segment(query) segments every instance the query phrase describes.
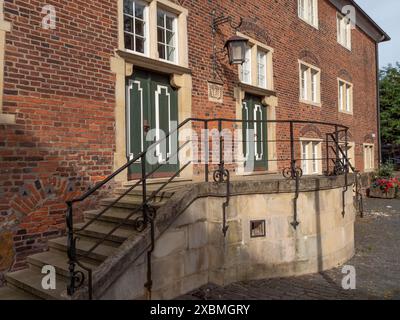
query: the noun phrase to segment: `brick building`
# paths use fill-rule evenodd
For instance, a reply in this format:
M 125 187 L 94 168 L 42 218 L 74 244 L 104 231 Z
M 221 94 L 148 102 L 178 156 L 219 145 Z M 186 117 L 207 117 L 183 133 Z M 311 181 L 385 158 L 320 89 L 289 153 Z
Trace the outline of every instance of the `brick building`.
M 0 105 L 0 272 L 25 268 L 27 255 L 47 249 L 47 238 L 61 236 L 65 230 L 65 200 L 79 194 L 115 171 L 146 146 L 142 132 L 144 126 L 168 128 L 171 121 L 181 122 L 189 117 L 242 119 L 244 114 L 251 114 L 250 119 L 285 120 L 308 120 L 338 123 L 349 127 L 349 154 L 356 168 L 362 171 L 374 170 L 379 161 L 377 74 L 378 43 L 390 39 L 353 0 L 228 1 L 160 0 L 73 0 L 26 1 L 0 0 L 0 88 L 3 92 Z M 255 141 L 257 170 L 275 172 L 283 168 L 278 160 L 287 156 L 287 149 L 274 141 L 287 137 L 287 129 L 278 124 L 258 128 L 272 141 Z M 323 155 L 323 130 L 311 125 L 298 129 L 299 140 L 297 153 L 311 159 L 300 164 L 305 174 L 321 174 L 324 167 L 317 162 Z M 248 40 L 245 63 L 240 66 L 231 65 L 221 51 L 227 39 L 235 34 Z M 216 16 L 230 17 L 233 26 L 242 18 L 242 24 L 236 29 L 224 23 L 213 34 L 211 26 L 214 11 Z M 355 10 L 355 24 L 343 16 L 342 8 L 348 4 Z M 203 168 L 194 166 L 184 173 L 189 178 L 197 178 Z M 134 166 L 122 180 L 133 178 L 137 172 Z M 212 57 L 214 44 L 217 52 L 215 62 Z M 163 175 L 173 170 L 167 167 Z

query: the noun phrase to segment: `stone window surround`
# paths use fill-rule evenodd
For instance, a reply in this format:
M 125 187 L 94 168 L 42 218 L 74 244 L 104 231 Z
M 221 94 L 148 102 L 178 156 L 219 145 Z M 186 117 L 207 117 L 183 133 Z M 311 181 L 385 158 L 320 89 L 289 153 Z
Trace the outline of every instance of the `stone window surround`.
M 309 25 L 313 27 L 318 30 L 319 28 L 319 23 L 318 6 L 318 0 L 308 0 L 314 2 L 315 13 L 314 17 L 315 23 L 313 23 L 300 15 L 300 0 L 298 0 L 298 18 L 305 22 Z M 307 1 L 305 1 L 304 0 L 305 6 Z M 307 9 L 308 11 L 308 8 Z
M 354 88 L 353 84 L 347 81 L 340 78 L 337 78 L 338 86 L 338 111 L 341 113 L 350 114 L 348 115 L 353 115 L 353 99 L 354 101 L 353 88 Z M 339 100 L 340 102 L 340 82 L 350 86 L 351 93 L 350 106 L 350 111 L 346 111 L 345 109 L 340 109 Z M 347 97 L 347 93 L 346 91 L 346 95 Z
M 367 172 L 373 172 L 375 169 L 375 144 L 371 143 L 363 143 L 363 153 L 364 167 L 364 171 Z M 371 153 L 373 166 L 371 167 L 370 168 L 367 164 L 367 160 L 366 156 L 367 156 L 366 152 L 366 148 L 371 148 L 372 150 L 372 152 Z
M 322 107 L 321 98 L 321 69 L 311 64 L 299 59 L 298 61 L 299 67 L 299 102 L 309 105 L 317 107 Z M 317 71 L 317 98 L 318 102 L 313 102 L 312 100 L 308 100 L 302 99 L 301 89 L 301 75 L 302 69 L 301 71 L 302 66 L 306 66 L 312 70 Z M 308 84 L 310 84 L 308 89 L 308 93 L 310 97 L 311 95 L 311 79 L 308 79 Z
M 4 20 L 4 14 L 3 10 L 4 0 L 0 0 L 0 124 L 15 124 L 15 115 L 9 114 L 3 114 L 3 101 L 4 79 L 4 61 L 6 41 L 6 33 L 11 31 L 12 24 L 8 21 Z
M 119 25 L 118 32 L 119 36 L 118 41 L 118 47 L 115 51 L 115 55 L 111 57 L 110 63 L 112 72 L 116 75 L 116 92 L 115 123 L 116 149 L 114 155 L 114 169 L 116 170 L 127 163 L 126 111 L 126 77 L 132 76 L 136 68 L 139 68 L 169 75 L 171 84 L 174 88 L 178 89 L 178 116 L 179 122 L 187 118 L 191 117 L 192 97 L 192 78 L 191 71 L 188 67 L 187 20 L 188 10 L 168 0 L 140 0 L 148 4 L 149 17 L 154 16 L 154 19 L 149 18 L 149 33 L 157 34 L 157 8 L 176 14 L 179 33 L 178 45 L 179 51 L 177 64 L 172 63 L 158 58 L 157 37 L 150 41 L 149 52 L 148 56 L 130 51 L 125 49 L 124 40 L 123 7 L 123 0 L 118 0 L 118 17 Z M 181 177 L 188 178 L 193 178 L 193 166 L 189 165 L 181 174 Z M 116 179 L 122 182 L 127 181 L 127 175 L 119 175 Z
M 125 49 L 124 38 L 123 11 L 123 0 L 118 0 L 119 32 L 119 36 L 118 49 L 121 51 L 128 52 L 134 56 L 139 56 L 148 58 L 153 60 L 160 61 L 170 64 L 188 68 L 189 63 L 188 58 L 187 24 L 188 10 L 168 0 L 140 0 L 148 5 L 148 42 L 147 46 L 148 50 L 147 54 L 142 54 Z M 157 42 L 157 12 L 158 8 L 177 16 L 177 59 L 176 63 L 159 58 Z
M 274 90 L 273 63 L 273 57 L 274 49 L 267 45 L 263 43 L 249 37 L 241 32 L 237 32 L 238 36 L 248 39 L 249 43 L 248 44 L 251 50 L 251 84 L 243 83 L 250 86 L 254 86 L 256 88 L 264 89 L 272 91 Z M 259 87 L 258 84 L 258 72 L 257 55 L 259 50 L 266 52 L 266 78 L 265 80 L 267 84 L 267 88 Z M 241 67 L 239 64 L 238 69 L 238 74 L 241 75 Z
M 302 146 L 304 142 L 314 142 L 318 143 L 318 148 L 317 146 L 318 153 L 317 158 L 320 158 L 317 161 L 318 168 L 318 172 L 316 173 L 307 173 L 303 172 L 304 175 L 310 176 L 321 175 L 322 173 L 323 162 L 322 157 L 322 145 L 323 139 L 317 138 L 312 138 L 302 137 L 298 140 L 300 140 L 300 154 L 302 159 Z M 311 153 L 307 159 L 312 159 L 312 154 L 312 150 L 308 151 Z M 303 168 L 303 160 L 301 160 L 301 168 Z M 312 160 L 307 160 L 311 163 Z

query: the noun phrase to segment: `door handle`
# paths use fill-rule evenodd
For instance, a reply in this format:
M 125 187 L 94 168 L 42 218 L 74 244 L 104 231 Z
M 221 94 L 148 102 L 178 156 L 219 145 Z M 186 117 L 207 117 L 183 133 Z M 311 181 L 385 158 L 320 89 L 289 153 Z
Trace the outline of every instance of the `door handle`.
M 150 132 L 150 125 L 148 121 L 149 120 L 144 120 L 143 123 L 143 130 L 146 134 L 149 130 Z

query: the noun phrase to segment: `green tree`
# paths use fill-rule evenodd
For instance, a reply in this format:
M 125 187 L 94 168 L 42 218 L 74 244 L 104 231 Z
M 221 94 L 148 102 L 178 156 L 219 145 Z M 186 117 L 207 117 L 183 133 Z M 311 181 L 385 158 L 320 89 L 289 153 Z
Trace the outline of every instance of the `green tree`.
M 380 71 L 380 88 L 381 110 L 381 120 L 382 142 L 385 144 L 395 144 L 400 145 L 400 64 L 398 61 L 394 67 L 391 63 Z

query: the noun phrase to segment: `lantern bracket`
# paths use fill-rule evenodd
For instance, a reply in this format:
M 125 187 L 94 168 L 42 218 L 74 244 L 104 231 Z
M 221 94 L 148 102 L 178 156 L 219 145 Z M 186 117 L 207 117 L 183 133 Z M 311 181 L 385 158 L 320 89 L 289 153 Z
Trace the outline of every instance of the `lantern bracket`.
M 218 64 L 218 54 L 224 53 L 226 48 L 225 47 L 221 50 L 217 50 L 216 39 L 216 35 L 218 27 L 224 24 L 229 23 L 230 27 L 236 31 L 242 26 L 243 22 L 242 16 L 236 25 L 232 16 L 227 16 L 223 13 L 219 15 L 217 15 L 215 8 L 211 13 L 212 22 L 211 23 L 213 46 L 212 62 L 213 74 L 214 81 L 218 76 L 222 81 L 221 75 L 217 72 Z

